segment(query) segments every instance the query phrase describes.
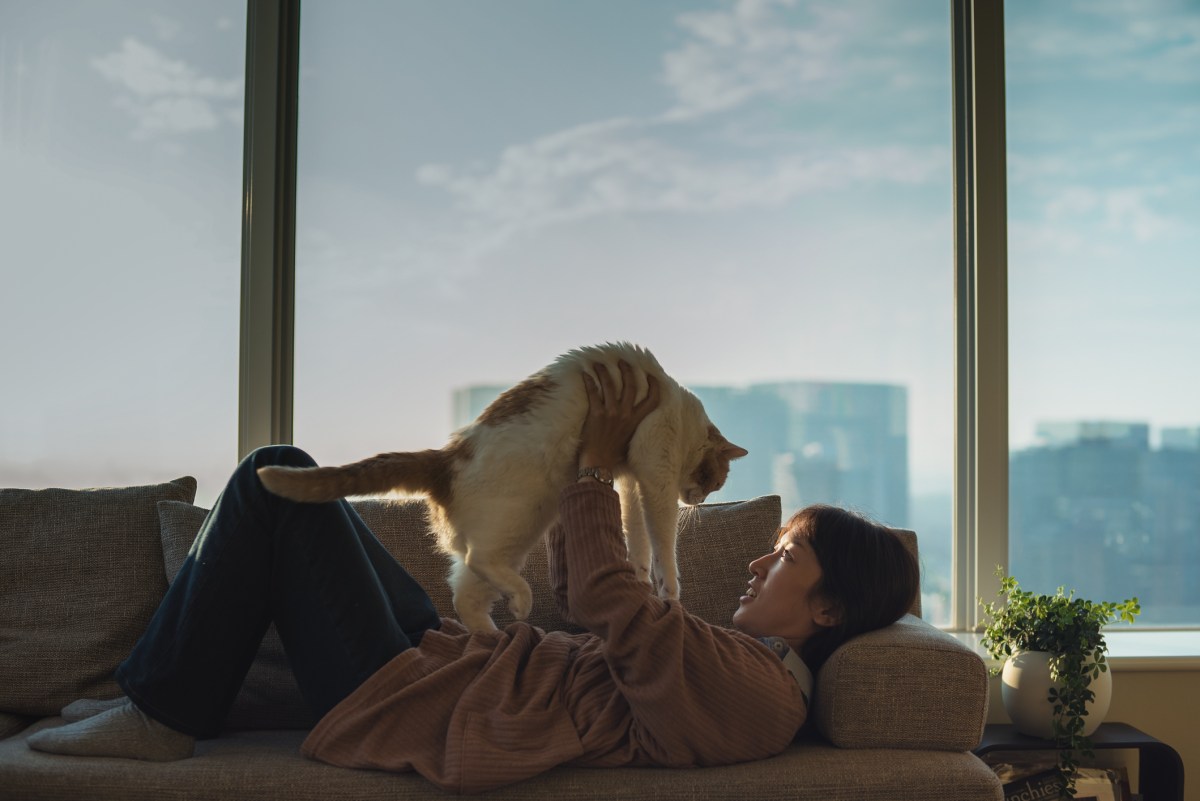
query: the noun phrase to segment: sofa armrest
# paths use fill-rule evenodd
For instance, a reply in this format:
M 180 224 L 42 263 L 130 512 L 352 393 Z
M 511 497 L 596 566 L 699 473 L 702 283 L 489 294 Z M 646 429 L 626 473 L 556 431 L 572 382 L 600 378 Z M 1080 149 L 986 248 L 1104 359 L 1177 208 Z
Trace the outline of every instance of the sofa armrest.
M 988 699 L 988 674 L 984 662 L 971 648 L 921 619 L 908 614 L 891 626 L 853 638 L 834 652 L 818 673 L 813 712 L 818 731 L 833 744 L 845 748 L 880 748 L 967 751 L 979 744 L 986 720 Z

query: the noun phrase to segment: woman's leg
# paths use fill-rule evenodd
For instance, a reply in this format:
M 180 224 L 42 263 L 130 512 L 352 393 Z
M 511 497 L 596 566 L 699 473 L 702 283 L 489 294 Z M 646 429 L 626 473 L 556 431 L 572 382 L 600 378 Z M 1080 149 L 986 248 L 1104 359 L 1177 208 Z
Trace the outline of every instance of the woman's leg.
M 238 467 L 206 520 L 180 572 L 139 644 L 118 670 L 117 681 L 141 709 L 172 728 L 198 737 L 215 736 L 234 700 L 269 622 L 276 624 L 302 693 L 317 716 L 323 715 L 395 655 L 417 643 L 424 631 L 441 623 L 425 591 L 391 557 L 347 503 L 299 504 L 267 492 L 258 477 L 257 468 L 270 465 L 312 466 L 313 460 L 295 447 L 275 446 L 256 450 Z
M 275 621 L 302 692 L 316 715 L 322 715 L 393 657 L 418 641 L 425 630 L 439 627 L 439 619 L 425 591 L 395 562 L 347 503 L 301 504 L 274 495 L 264 490 L 255 470 L 266 465 L 308 466 L 315 463 L 303 452 L 285 445 L 258 449 L 240 464 L 207 518 L 184 564 L 139 643 L 117 671 L 118 682 L 141 711 L 173 729 L 199 738 L 218 734 L 269 623 Z

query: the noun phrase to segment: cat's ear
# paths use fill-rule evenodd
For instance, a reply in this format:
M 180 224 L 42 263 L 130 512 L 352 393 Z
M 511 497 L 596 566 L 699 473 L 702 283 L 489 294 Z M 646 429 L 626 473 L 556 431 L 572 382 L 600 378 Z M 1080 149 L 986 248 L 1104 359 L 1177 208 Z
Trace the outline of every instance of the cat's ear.
M 720 450 L 721 455 L 731 460 L 743 457 L 749 454 L 749 451 L 726 440 L 721 443 Z
M 708 437 L 710 442 L 714 443 L 716 452 L 721 456 L 730 460 L 740 458 L 749 454 L 747 450 L 728 441 L 715 426 L 710 424 L 708 431 Z

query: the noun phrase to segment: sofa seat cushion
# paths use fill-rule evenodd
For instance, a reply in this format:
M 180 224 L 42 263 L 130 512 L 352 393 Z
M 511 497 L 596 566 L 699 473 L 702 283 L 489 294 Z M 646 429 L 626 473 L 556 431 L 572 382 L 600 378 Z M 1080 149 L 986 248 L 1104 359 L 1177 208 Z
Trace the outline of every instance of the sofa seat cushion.
M 193 501 L 196 489 L 195 478 L 186 477 L 165 484 L 83 490 L 55 489 L 0 489 L 0 695 L 0 711 L 31 716 L 55 714 L 66 704 L 81 697 L 112 697 L 120 693 L 112 674 L 144 631 L 165 590 L 157 506 L 159 500 Z
M 86 787 L 89 801 L 157 801 L 164 798 L 204 801 L 326 801 L 332 798 L 352 798 L 362 801 L 402 801 L 406 799 L 445 799 L 447 795 L 416 775 L 342 769 L 304 759 L 297 750 L 305 734 L 295 731 L 238 732 L 198 743 L 196 757 L 172 763 L 149 763 L 115 759 L 58 757 L 28 750 L 23 734 L 0 742 L 0 786 L 29 801 L 79 798 L 80 788 Z M 845 750 L 814 742 L 800 742 L 773 759 L 731 766 L 682 770 L 632 768 L 586 769 L 562 766 L 527 781 L 486 793 L 488 801 L 514 801 L 612 798 L 627 801 L 661 801 L 711 799 L 887 801 L 899 798 L 951 798 L 960 801 L 999 801 L 1003 795 L 993 771 L 971 753 L 920 751 Z M 61 719 L 47 719 L 28 731 L 61 724 Z

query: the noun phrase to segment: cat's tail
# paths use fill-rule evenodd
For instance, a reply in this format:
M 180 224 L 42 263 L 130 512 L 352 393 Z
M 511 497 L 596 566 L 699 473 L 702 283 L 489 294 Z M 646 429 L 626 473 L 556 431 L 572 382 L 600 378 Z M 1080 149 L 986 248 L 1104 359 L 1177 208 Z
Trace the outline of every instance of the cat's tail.
M 270 492 L 292 500 L 306 502 L 326 502 L 350 496 L 379 495 L 396 491 L 429 496 L 439 500 L 449 495 L 453 455 L 445 450 L 427 450 L 416 452 L 385 453 L 348 465 L 332 467 L 299 467 L 271 466 L 259 468 L 257 472 L 263 484 Z

